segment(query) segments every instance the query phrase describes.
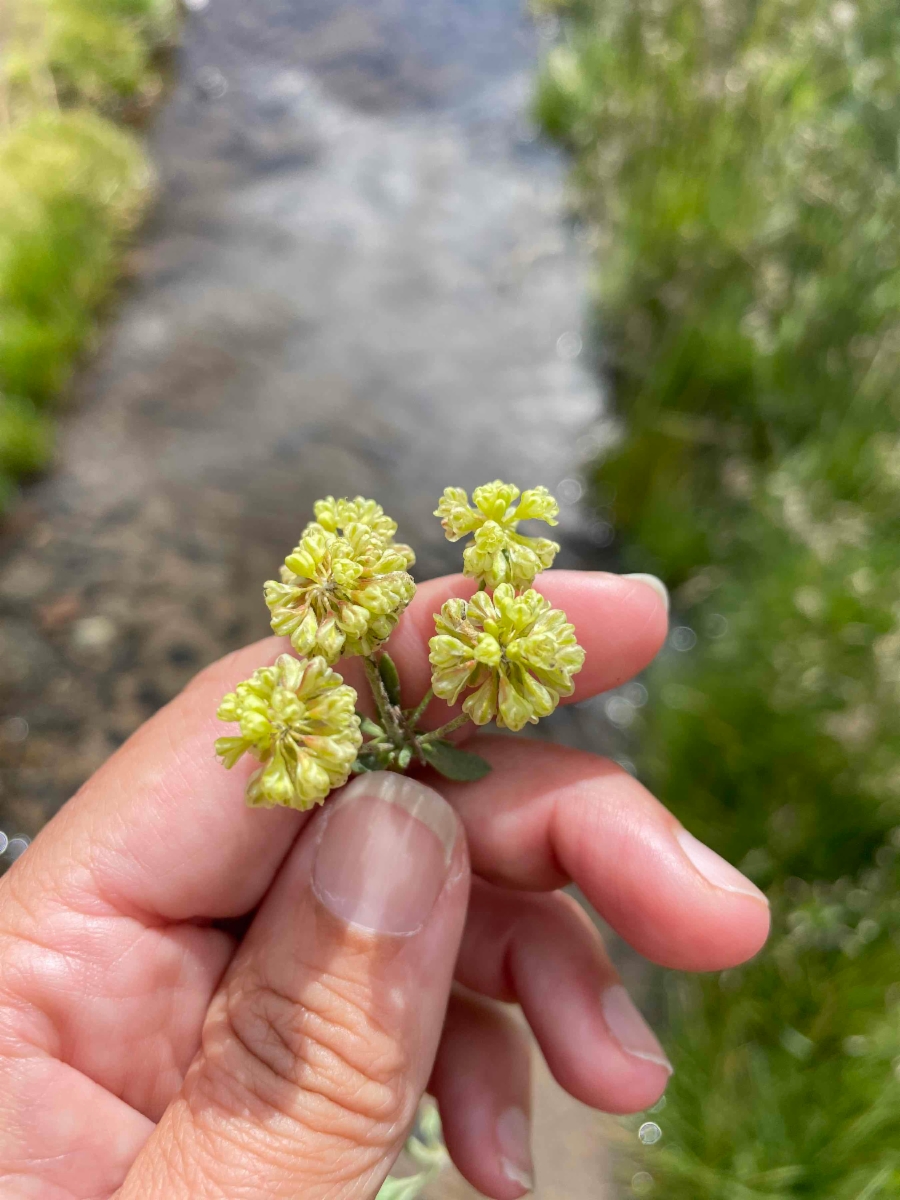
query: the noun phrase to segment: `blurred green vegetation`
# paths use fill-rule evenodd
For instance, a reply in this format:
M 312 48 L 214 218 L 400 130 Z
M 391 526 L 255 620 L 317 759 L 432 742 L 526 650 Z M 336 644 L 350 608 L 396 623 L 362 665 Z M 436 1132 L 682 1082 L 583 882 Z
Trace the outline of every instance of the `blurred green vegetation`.
M 175 33 L 176 0 L 8 0 L 0 12 L 0 513 L 13 496 L 17 479 L 44 466 L 52 451 L 52 413 L 79 355 L 92 338 L 98 310 L 114 282 L 122 246 L 149 197 L 153 178 L 137 136 L 131 129 L 162 89 L 158 55 Z
M 658 573 L 673 590 L 676 623 L 689 628 L 653 669 L 651 703 L 638 720 L 641 774 L 686 825 L 768 889 L 775 915 L 772 942 L 751 965 L 718 976 L 668 979 L 669 1050 L 675 1066 L 656 1144 L 642 1148 L 632 1129 L 626 1141 L 624 1193 L 680 1200 L 875 1200 L 900 1193 L 900 661 L 900 6 L 877 0 L 552 0 L 540 7 L 563 17 L 563 37 L 546 62 L 536 104 L 542 124 L 571 150 L 575 202 L 595 236 L 597 320 L 622 424 L 620 440 L 598 469 L 595 497 L 618 529 L 626 569 Z

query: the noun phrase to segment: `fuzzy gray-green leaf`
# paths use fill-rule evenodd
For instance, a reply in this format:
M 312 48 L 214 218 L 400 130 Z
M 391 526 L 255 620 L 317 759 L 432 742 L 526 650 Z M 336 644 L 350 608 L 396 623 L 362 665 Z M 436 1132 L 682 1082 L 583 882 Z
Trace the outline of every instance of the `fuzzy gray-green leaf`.
M 388 697 L 392 705 L 399 707 L 401 691 L 399 674 L 395 664 L 387 653 L 383 651 L 378 660 L 378 669 Z
M 422 741 L 419 748 L 430 765 L 442 775 L 455 781 L 470 782 L 482 779 L 490 772 L 491 766 L 486 760 L 475 754 L 459 749 L 446 740 Z
M 361 730 L 367 737 L 380 740 L 385 738 L 385 731 L 381 726 L 366 716 L 361 717 L 360 726 Z

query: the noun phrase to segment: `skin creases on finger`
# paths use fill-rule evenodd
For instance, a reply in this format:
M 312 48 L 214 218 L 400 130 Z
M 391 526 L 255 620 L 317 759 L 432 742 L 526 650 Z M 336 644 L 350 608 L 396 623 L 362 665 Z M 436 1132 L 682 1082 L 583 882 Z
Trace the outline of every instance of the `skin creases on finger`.
M 363 775 L 308 824 L 259 910 L 211 1004 L 197 1055 L 183 1086 L 129 1173 L 118 1200 L 206 1200 L 232 1194 L 250 1200 L 303 1196 L 308 1200 L 371 1200 L 400 1149 L 432 1069 L 465 916 L 469 877 L 464 837 L 453 810 L 430 788 L 393 774 Z
M 29 1047 L 9 1029 L 9 1014 L 0 1011 L 0 1044 L 9 1052 L 0 1056 L 0 1190 L 4 1200 L 112 1196 L 133 1160 L 153 1130 L 153 1122 L 65 1062 Z

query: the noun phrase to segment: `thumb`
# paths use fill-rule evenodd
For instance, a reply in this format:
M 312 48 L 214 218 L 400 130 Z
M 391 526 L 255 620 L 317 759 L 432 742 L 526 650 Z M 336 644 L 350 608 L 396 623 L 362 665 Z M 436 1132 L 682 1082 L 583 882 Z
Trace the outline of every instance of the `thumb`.
M 402 1146 L 429 1076 L 441 1031 L 468 898 L 469 868 L 463 833 L 453 809 L 432 788 L 394 774 L 375 773 L 357 778 L 306 826 L 261 907 L 211 1003 L 198 1052 L 181 1089 L 139 1155 L 118 1194 L 119 1200 L 251 1200 L 290 1197 L 371 1200 Z

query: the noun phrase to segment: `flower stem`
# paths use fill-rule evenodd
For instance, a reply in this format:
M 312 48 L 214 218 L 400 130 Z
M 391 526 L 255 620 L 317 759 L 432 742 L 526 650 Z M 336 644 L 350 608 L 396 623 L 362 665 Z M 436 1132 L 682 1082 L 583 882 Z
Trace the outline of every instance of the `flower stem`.
M 470 722 L 470 717 L 465 713 L 460 713 L 459 715 L 441 727 L 419 738 L 420 745 L 433 741 L 445 738 L 449 734 Z
M 411 729 L 415 729 L 422 717 L 434 695 L 433 688 L 429 688 L 416 708 L 408 715 L 408 724 Z
M 364 669 L 382 726 L 391 738 L 395 740 L 401 733 L 397 719 L 378 667 L 376 659 L 372 656 L 363 656 Z

